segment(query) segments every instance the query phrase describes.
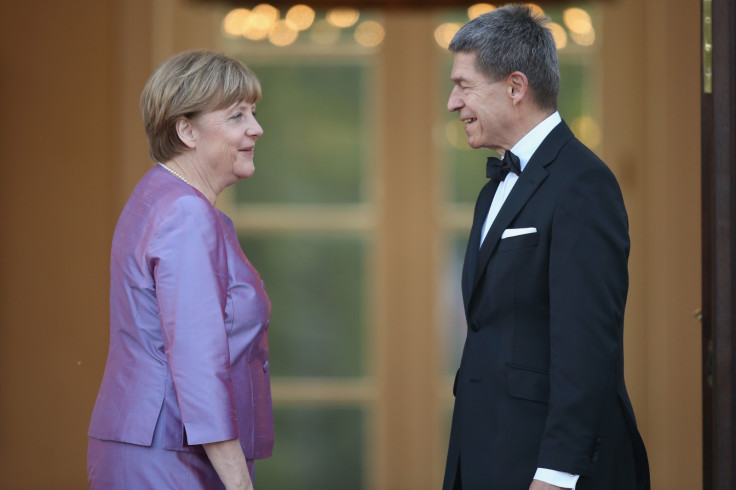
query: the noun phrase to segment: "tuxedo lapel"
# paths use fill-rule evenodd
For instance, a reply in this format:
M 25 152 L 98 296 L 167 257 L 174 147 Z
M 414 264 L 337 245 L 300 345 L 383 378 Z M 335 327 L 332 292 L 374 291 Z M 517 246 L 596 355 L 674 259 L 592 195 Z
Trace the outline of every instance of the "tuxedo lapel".
M 462 291 L 466 310 L 469 303 L 470 294 L 474 279 L 481 238 L 482 229 L 494 195 L 498 187 L 499 182 L 491 180 L 481 189 L 475 208 L 473 222 L 468 242 L 463 266 L 462 279 Z
M 498 215 L 491 226 L 479 251 L 475 264 L 472 283 L 469 289 L 469 294 L 464 294 L 466 311 L 471 297 L 504 231 L 547 177 L 548 173 L 546 168 L 555 158 L 564 144 L 574 137 L 572 133 L 563 121 L 545 138 L 526 166 L 500 210 Z
M 480 249 L 474 272 L 474 279 L 472 285 L 473 290 L 476 286 L 484 270 L 504 231 L 541 184 L 547 178 L 547 172 L 542 166 L 529 164 L 525 169 L 501 208 L 486 236 Z

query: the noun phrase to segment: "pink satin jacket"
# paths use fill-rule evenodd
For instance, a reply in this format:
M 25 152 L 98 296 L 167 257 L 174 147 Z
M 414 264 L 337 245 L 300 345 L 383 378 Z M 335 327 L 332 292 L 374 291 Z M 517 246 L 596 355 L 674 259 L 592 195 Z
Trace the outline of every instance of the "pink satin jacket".
M 90 437 L 149 446 L 159 417 L 165 429 L 164 447 L 171 450 L 202 451 L 200 444 L 238 438 L 247 459 L 269 458 L 273 445 L 273 418 L 270 388 L 267 332 L 271 306 L 262 281 L 242 252 L 231 221 L 195 189 L 157 166 L 143 177 L 133 192 L 121 215 L 114 234 L 111 257 L 110 340 L 107 364 L 88 432 Z

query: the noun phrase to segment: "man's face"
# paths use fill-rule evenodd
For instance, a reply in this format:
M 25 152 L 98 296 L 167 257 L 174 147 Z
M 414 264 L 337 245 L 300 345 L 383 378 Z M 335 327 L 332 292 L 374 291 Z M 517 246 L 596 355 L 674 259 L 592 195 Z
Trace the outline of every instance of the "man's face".
M 501 153 L 513 145 L 509 138 L 511 130 L 510 117 L 513 107 L 507 92 L 510 88 L 505 79 L 493 83 L 483 74 L 478 71 L 475 66 L 476 54 L 459 52 L 454 54 L 454 61 L 451 76 L 454 86 L 448 100 L 448 111 L 458 111 L 460 120 L 464 123 L 469 145 L 473 148 L 486 147 Z

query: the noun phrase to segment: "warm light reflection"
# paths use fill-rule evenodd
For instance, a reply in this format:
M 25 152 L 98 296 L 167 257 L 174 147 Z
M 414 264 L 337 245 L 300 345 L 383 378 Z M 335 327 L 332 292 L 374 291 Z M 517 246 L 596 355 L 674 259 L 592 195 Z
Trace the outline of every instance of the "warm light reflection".
M 567 8 L 563 13 L 563 20 L 568 29 L 573 33 L 584 34 L 588 32 L 592 29 L 592 21 L 590 15 L 585 10 L 578 8 Z
M 576 136 L 581 141 L 587 146 L 591 148 L 595 148 L 600 144 L 601 138 L 601 131 L 599 126 L 594 119 L 588 116 L 580 116 L 582 117 L 575 118 L 571 124 L 571 129 Z
M 458 119 L 449 120 L 445 125 L 445 135 L 447 140 L 452 147 L 461 150 L 469 150 L 470 148 L 467 142 L 467 134 L 465 131 L 465 126 L 463 122 Z
M 223 20 L 222 25 L 223 32 L 227 35 L 233 37 L 242 36 L 246 30 L 250 14 L 250 10 L 242 8 L 238 8 L 231 11 L 227 14 Z
M 251 40 L 258 41 L 266 39 L 272 26 L 262 15 L 253 15 L 243 35 L 243 37 Z
M 360 12 L 358 10 L 349 8 L 340 8 L 336 9 L 331 9 L 326 12 L 326 20 L 333 25 L 340 28 L 345 28 L 353 26 L 358 20 L 360 16 Z
M 558 51 L 559 50 L 564 49 L 567 45 L 567 34 L 564 28 L 558 24 L 551 21 L 547 26 L 551 33 L 555 42 Z
M 486 3 L 479 3 L 471 6 L 467 9 L 468 16 L 470 20 L 474 19 L 479 16 L 486 13 L 493 11 L 496 7 L 494 5 Z
M 309 32 L 310 38 L 315 44 L 326 45 L 334 44 L 339 38 L 341 33 L 339 28 L 334 26 L 324 19 L 321 19 L 314 23 Z
M 354 36 L 356 40 L 361 46 L 368 47 L 375 47 L 382 43 L 385 37 L 385 30 L 382 25 L 374 21 L 365 21 L 358 25 L 355 31 Z
M 251 40 L 262 40 L 266 39 L 278 20 L 280 15 L 279 10 L 268 4 L 259 4 L 251 10 L 243 36 Z
M 261 14 L 265 16 L 274 22 L 279 19 L 280 14 L 279 10 L 275 7 L 269 4 L 258 4 L 253 8 L 252 12 L 255 14 Z
M 592 28 L 589 32 L 583 33 L 570 32 L 570 38 L 576 43 L 581 46 L 593 46 L 596 37 L 595 32 Z
M 304 5 L 295 5 L 288 10 L 285 16 L 285 20 L 295 29 L 300 31 L 305 30 L 312 26 L 315 16 L 314 10 L 308 6 Z
M 544 11 L 539 5 L 532 3 L 524 3 L 524 5 L 530 8 L 531 8 L 533 14 L 536 15 L 544 15 Z
M 579 8 L 568 8 L 563 13 L 563 20 L 570 32 L 570 38 L 579 45 L 584 46 L 590 46 L 594 44 L 595 40 L 595 32 L 590 15 L 584 10 Z
M 452 39 L 458 31 L 463 25 L 459 23 L 443 23 L 437 27 L 434 31 L 434 36 L 435 40 L 440 47 L 447 49 Z
M 268 35 L 269 41 L 276 46 L 287 46 L 295 42 L 298 36 L 298 32 L 287 20 L 280 20 L 275 23 L 274 27 Z

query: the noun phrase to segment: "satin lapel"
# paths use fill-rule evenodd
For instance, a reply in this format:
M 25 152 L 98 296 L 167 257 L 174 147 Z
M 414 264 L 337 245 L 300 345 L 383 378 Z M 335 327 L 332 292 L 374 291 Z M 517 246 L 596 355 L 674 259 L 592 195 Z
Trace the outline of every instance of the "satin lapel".
M 504 231 L 548 175 L 546 170 L 539 165 L 530 165 L 526 168 L 508 196 L 487 234 L 479 253 L 472 287 L 475 288 L 484 270 Z
M 480 244 L 480 239 L 484 222 L 486 218 L 494 195 L 499 185 L 497 181 L 489 181 L 483 188 L 480 193 L 475 208 L 473 223 L 467 245 L 461 280 L 463 297 L 466 310 L 469 303 L 471 289 L 475 273 Z
M 503 232 L 546 178 L 548 174 L 546 167 L 556 159 L 559 152 L 566 142 L 575 137 L 564 121 L 555 127 L 540 145 L 530 160 L 501 208 L 488 233 L 479 251 L 472 286 L 465 302 L 467 310 L 472 295 L 500 239 Z

